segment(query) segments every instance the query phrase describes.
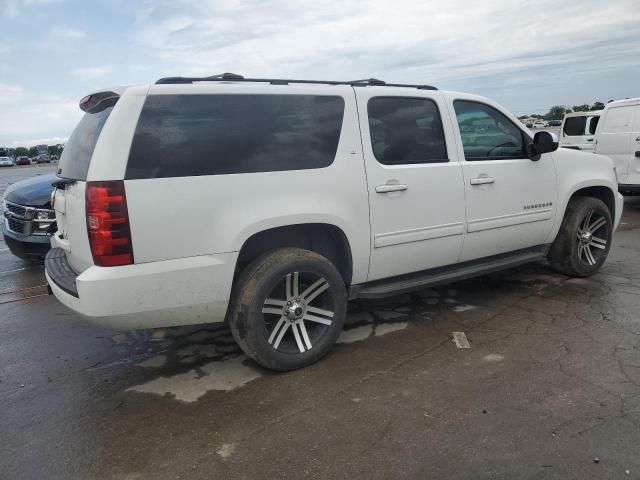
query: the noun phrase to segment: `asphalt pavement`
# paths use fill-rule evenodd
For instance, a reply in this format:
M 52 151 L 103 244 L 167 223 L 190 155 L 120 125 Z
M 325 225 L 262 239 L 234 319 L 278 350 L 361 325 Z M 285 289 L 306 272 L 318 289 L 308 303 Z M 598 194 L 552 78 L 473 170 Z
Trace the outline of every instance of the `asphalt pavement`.
M 334 351 L 321 362 L 302 370 L 279 375 L 262 369 L 242 355 L 225 327 L 211 325 L 151 331 L 119 332 L 93 327 L 47 295 L 0 304 L 0 479 L 161 479 L 346 478 L 531 479 L 640 478 L 640 200 L 628 198 L 623 220 L 607 263 L 597 275 L 587 279 L 573 279 L 553 273 L 543 265 L 533 265 L 395 298 L 351 303 L 348 324 Z M 0 247 L 0 294 L 45 283 L 42 268 L 13 258 L 2 243 Z M 0 170 L 0 190 L 20 177 L 52 170 L 53 167 Z

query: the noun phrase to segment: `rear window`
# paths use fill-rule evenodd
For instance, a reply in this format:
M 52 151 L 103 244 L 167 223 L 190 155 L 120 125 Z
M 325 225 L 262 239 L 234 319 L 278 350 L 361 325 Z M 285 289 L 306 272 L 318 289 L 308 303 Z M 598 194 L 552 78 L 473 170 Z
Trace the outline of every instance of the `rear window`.
M 337 151 L 344 113 L 344 100 L 337 96 L 291 95 L 150 95 L 146 100 L 135 132 L 126 173 L 126 179 L 161 178 L 324 168 L 332 164 Z
M 586 116 L 579 116 L 575 117 L 570 117 L 566 118 L 563 129 L 563 133 L 568 136 L 581 136 L 585 134 L 585 130 L 586 126 L 587 118 Z
M 116 101 L 116 99 L 107 102 L 103 102 L 98 108 L 85 114 L 70 136 L 66 144 L 59 162 L 59 167 L 57 173 L 59 177 L 77 180 L 86 180 L 91 160 L 96 144 L 104 125 L 112 111 Z

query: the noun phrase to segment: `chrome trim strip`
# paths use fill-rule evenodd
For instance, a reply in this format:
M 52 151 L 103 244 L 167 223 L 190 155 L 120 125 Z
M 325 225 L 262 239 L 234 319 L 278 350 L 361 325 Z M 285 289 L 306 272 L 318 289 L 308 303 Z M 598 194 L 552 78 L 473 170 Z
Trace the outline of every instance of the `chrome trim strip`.
M 464 234 L 464 222 L 456 222 L 454 223 L 431 226 L 384 233 L 375 235 L 374 240 L 374 248 L 377 248 L 438 238 Z

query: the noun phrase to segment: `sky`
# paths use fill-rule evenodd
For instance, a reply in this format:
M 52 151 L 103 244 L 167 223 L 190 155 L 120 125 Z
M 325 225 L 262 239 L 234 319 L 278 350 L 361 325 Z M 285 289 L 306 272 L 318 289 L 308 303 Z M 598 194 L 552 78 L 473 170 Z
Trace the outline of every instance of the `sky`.
M 393 83 L 427 83 L 439 88 L 476 93 L 496 100 L 515 114 L 544 113 L 554 104 L 573 105 L 640 96 L 640 0 L 543 0 L 527 1 L 499 0 L 364 0 L 355 2 L 228 0 L 0 0 L 0 146 L 21 146 L 64 142 L 81 116 L 78 101 L 85 95 L 109 86 L 152 83 L 161 76 L 208 75 L 229 72 L 258 77 L 346 80 L 375 77 Z

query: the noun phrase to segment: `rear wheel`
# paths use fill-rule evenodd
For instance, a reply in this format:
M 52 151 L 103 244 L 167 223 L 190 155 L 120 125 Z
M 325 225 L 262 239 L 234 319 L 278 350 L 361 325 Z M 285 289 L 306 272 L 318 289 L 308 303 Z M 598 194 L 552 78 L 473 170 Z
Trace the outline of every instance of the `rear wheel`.
M 553 269 L 561 273 L 572 276 L 583 277 L 591 275 L 599 269 L 606 259 L 611 245 L 613 230 L 611 214 L 605 203 L 594 197 L 575 197 L 570 201 L 560 230 L 549 252 L 549 260 Z
M 285 248 L 263 255 L 246 268 L 238 280 L 231 310 L 230 326 L 234 338 L 246 354 L 265 367 L 281 371 L 297 369 L 315 362 L 328 353 L 341 331 L 346 314 L 347 298 L 344 281 L 334 265 L 324 257 L 314 252 L 295 248 Z

